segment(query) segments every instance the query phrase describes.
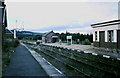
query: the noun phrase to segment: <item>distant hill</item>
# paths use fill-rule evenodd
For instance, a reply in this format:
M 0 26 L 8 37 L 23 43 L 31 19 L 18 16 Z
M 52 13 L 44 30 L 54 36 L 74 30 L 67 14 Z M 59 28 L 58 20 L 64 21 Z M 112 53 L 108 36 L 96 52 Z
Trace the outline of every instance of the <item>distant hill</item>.
M 17 36 L 28 36 L 39 35 L 43 35 L 45 33 L 39 33 L 28 31 L 17 31 Z M 14 32 L 14 30 L 10 30 L 13 32 Z

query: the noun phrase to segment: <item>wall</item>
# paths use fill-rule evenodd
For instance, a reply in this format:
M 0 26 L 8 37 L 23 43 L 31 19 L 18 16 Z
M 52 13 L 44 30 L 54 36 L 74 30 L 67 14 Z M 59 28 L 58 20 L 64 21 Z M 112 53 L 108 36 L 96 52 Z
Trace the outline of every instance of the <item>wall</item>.
M 45 37 L 42 37 L 42 43 L 45 43 Z
M 120 25 L 111 25 L 109 26 L 99 27 L 93 28 L 93 39 L 94 37 L 93 41 L 93 45 L 96 47 L 100 47 L 100 46 L 99 39 L 99 33 L 101 31 L 105 31 L 105 42 L 104 42 L 102 47 L 101 45 L 101 47 L 110 48 L 114 48 L 112 49 L 117 48 L 117 30 L 120 29 L 119 27 Z M 108 30 L 113 30 L 113 34 L 114 40 L 112 42 L 108 42 Z M 95 31 L 99 32 L 97 34 L 98 38 L 98 39 L 99 40 L 95 41 Z
M 46 36 L 46 39 L 47 43 L 51 43 L 52 41 L 52 37 L 54 34 L 54 32 L 50 32 L 52 33 L 48 33 L 50 34 Z
M 2 9 L 0 7 L 0 78 L 1 78 L 2 74 Z M 0 1 L 0 6 L 2 6 L 2 3 Z

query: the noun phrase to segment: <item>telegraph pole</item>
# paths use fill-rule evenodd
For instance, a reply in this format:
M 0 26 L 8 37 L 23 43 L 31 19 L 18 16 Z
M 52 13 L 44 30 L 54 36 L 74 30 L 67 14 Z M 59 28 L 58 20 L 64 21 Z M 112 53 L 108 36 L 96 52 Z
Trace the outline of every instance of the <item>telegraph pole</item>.
M 21 29 L 24 30 L 24 22 L 21 23 L 23 24 Z
M 17 23 L 17 19 L 16 21 L 16 28 L 14 30 L 14 39 L 16 39 L 16 35 Z
M 14 39 L 16 39 L 18 37 L 16 36 L 17 32 L 15 31 L 20 30 L 24 30 L 24 22 L 22 22 L 22 24 L 20 28 L 17 28 L 17 23 L 18 21 L 16 19 L 16 28 L 14 28 Z

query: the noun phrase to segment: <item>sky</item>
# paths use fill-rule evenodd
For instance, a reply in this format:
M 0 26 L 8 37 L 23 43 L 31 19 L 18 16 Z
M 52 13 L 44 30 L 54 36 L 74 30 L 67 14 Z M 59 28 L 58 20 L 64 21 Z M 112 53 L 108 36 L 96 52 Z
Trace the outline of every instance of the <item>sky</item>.
M 112 0 L 100 2 L 98 0 L 96 1 L 91 2 L 88 0 L 81 0 L 81 2 L 53 2 L 44 2 L 36 0 L 32 0 L 28 2 L 28 0 L 24 1 L 16 0 L 6 0 L 7 9 L 8 29 L 10 29 L 19 28 L 19 29 L 24 27 L 24 30 L 28 30 L 30 31 L 44 33 L 53 30 L 54 32 L 63 33 L 67 31 L 73 33 L 91 33 L 92 31 L 92 29 L 90 25 L 93 24 L 101 22 L 109 21 L 118 19 L 118 4 L 117 0 L 116 1 L 116 2 Z M 16 1 L 21 1 L 19 2 Z M 16 22 L 17 19 L 17 24 Z

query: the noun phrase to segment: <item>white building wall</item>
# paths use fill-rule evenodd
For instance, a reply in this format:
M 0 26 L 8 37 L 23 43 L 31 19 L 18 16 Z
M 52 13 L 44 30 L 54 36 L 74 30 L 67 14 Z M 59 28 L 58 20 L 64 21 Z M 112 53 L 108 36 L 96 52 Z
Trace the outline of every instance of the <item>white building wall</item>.
M 97 40 L 99 43 L 99 31 L 97 31 Z
M 113 31 L 114 41 L 112 42 L 117 42 L 117 30 L 115 30 Z
M 118 25 L 109 25 L 111 26 L 107 26 L 94 28 L 93 29 L 94 33 L 93 31 L 93 41 L 95 41 L 95 31 L 97 31 L 97 41 L 99 41 L 99 32 L 101 31 L 105 31 L 105 42 L 108 42 L 108 30 L 113 30 L 114 41 L 112 42 L 117 42 L 117 30 L 120 29 L 120 26 Z
M 118 29 L 118 25 L 109 25 L 111 26 L 107 26 L 94 28 L 93 27 L 94 31 L 102 31 L 111 30 L 115 30 L 120 29 L 119 27 Z
M 93 31 L 93 41 L 95 41 L 95 31 Z
M 108 30 L 106 30 L 105 33 L 105 42 L 108 42 Z

